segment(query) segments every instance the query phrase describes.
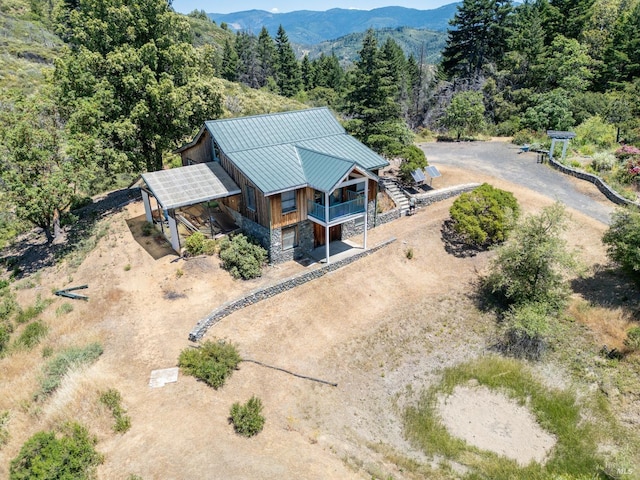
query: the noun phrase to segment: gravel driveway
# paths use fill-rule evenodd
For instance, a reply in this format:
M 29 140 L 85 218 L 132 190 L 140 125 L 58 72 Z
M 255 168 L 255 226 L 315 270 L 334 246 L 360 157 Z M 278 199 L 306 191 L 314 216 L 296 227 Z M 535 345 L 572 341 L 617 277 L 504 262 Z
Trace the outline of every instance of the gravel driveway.
M 581 212 L 603 223 L 609 224 L 611 214 L 615 208 L 614 203 L 599 202 L 577 190 L 575 184 L 576 180 L 553 169 L 547 164 L 541 164 L 536 161 L 537 153 L 519 153 L 519 147 L 510 143 L 493 141 L 491 142 L 464 142 L 428 143 L 420 145 L 425 152 L 430 165 L 444 165 L 476 171 L 530 188 Z

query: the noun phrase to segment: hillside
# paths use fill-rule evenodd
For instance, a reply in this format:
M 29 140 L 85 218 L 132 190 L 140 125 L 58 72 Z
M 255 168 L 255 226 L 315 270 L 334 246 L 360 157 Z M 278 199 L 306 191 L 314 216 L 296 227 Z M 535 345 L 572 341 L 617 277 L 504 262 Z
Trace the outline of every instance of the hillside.
M 322 12 L 304 10 L 278 14 L 260 10 L 255 10 L 225 14 L 208 13 L 209 17 L 219 24 L 225 22 L 232 29 L 252 32 L 257 34 L 264 25 L 273 37 L 276 33 L 280 24 L 285 29 L 291 42 L 299 44 L 310 45 L 337 38 L 356 32 L 363 32 L 369 28 L 382 29 L 408 27 L 444 32 L 447 28 L 449 19 L 455 14 L 458 3 L 452 3 L 433 10 L 420 10 L 401 7 L 387 7 L 370 10 L 333 9 Z
M 376 29 L 376 37 L 381 46 L 390 37 L 399 45 L 407 56 L 413 54 L 415 58 L 419 60 L 422 52 L 424 62 L 428 64 L 437 64 L 441 58 L 441 52 L 446 42 L 446 33 L 406 27 Z M 335 54 L 343 65 L 347 65 L 357 60 L 359 51 L 362 47 L 365 32 L 355 32 L 336 39 L 326 41 L 310 46 L 295 45 L 295 50 L 299 57 L 308 54 L 310 59 L 314 59 L 322 54 L 327 55 Z

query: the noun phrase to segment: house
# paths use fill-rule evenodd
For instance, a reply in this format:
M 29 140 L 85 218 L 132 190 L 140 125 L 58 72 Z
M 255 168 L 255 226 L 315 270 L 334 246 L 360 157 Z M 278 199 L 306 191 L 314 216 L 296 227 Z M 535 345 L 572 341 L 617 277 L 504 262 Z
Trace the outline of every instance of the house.
M 271 262 L 278 263 L 299 258 L 324 245 L 327 260 L 329 260 L 329 243 L 362 233 L 366 249 L 366 233 L 376 213 L 379 169 L 389 165 L 386 160 L 346 133 L 328 108 L 316 108 L 298 111 L 207 121 L 192 141 L 176 151 L 181 154 L 183 167 L 144 174 L 143 197 L 147 220 L 157 222 L 166 232 L 175 251 L 181 250 L 180 230 L 195 231 L 199 229 L 215 236 L 222 222 L 235 227 L 256 239 L 268 250 Z M 151 197 L 156 199 L 158 215 L 151 207 Z M 194 206 L 200 208 L 194 214 Z

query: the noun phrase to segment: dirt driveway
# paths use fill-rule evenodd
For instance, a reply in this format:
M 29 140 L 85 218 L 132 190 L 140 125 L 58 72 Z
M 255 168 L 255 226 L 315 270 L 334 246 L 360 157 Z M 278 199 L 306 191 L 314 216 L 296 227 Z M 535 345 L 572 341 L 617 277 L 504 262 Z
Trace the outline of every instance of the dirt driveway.
M 615 206 L 601 194 L 593 195 L 593 190 L 588 183 L 563 174 L 544 164 L 537 163 L 537 154 L 532 152 L 519 153 L 519 147 L 510 143 L 493 141 L 489 142 L 449 142 L 427 143 L 421 145 L 430 164 L 439 167 L 444 165 L 481 173 L 511 182 L 540 193 L 554 200 L 558 200 L 568 206 L 607 225 Z M 438 180 L 434 180 L 434 186 L 438 187 Z

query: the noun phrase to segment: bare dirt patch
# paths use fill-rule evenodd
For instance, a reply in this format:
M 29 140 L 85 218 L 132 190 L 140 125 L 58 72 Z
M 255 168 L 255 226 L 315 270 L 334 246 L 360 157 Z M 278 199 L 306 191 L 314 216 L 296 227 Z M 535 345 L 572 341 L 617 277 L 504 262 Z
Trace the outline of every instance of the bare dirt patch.
M 493 391 L 483 386 L 459 386 L 455 387 L 452 394 L 440 397 L 438 403 L 438 412 L 447 430 L 453 435 L 482 450 L 488 450 L 512 459 L 524 466 L 533 461 L 543 464 L 556 442 L 555 437 L 542 429 L 528 409 L 509 398 L 505 394 Z

